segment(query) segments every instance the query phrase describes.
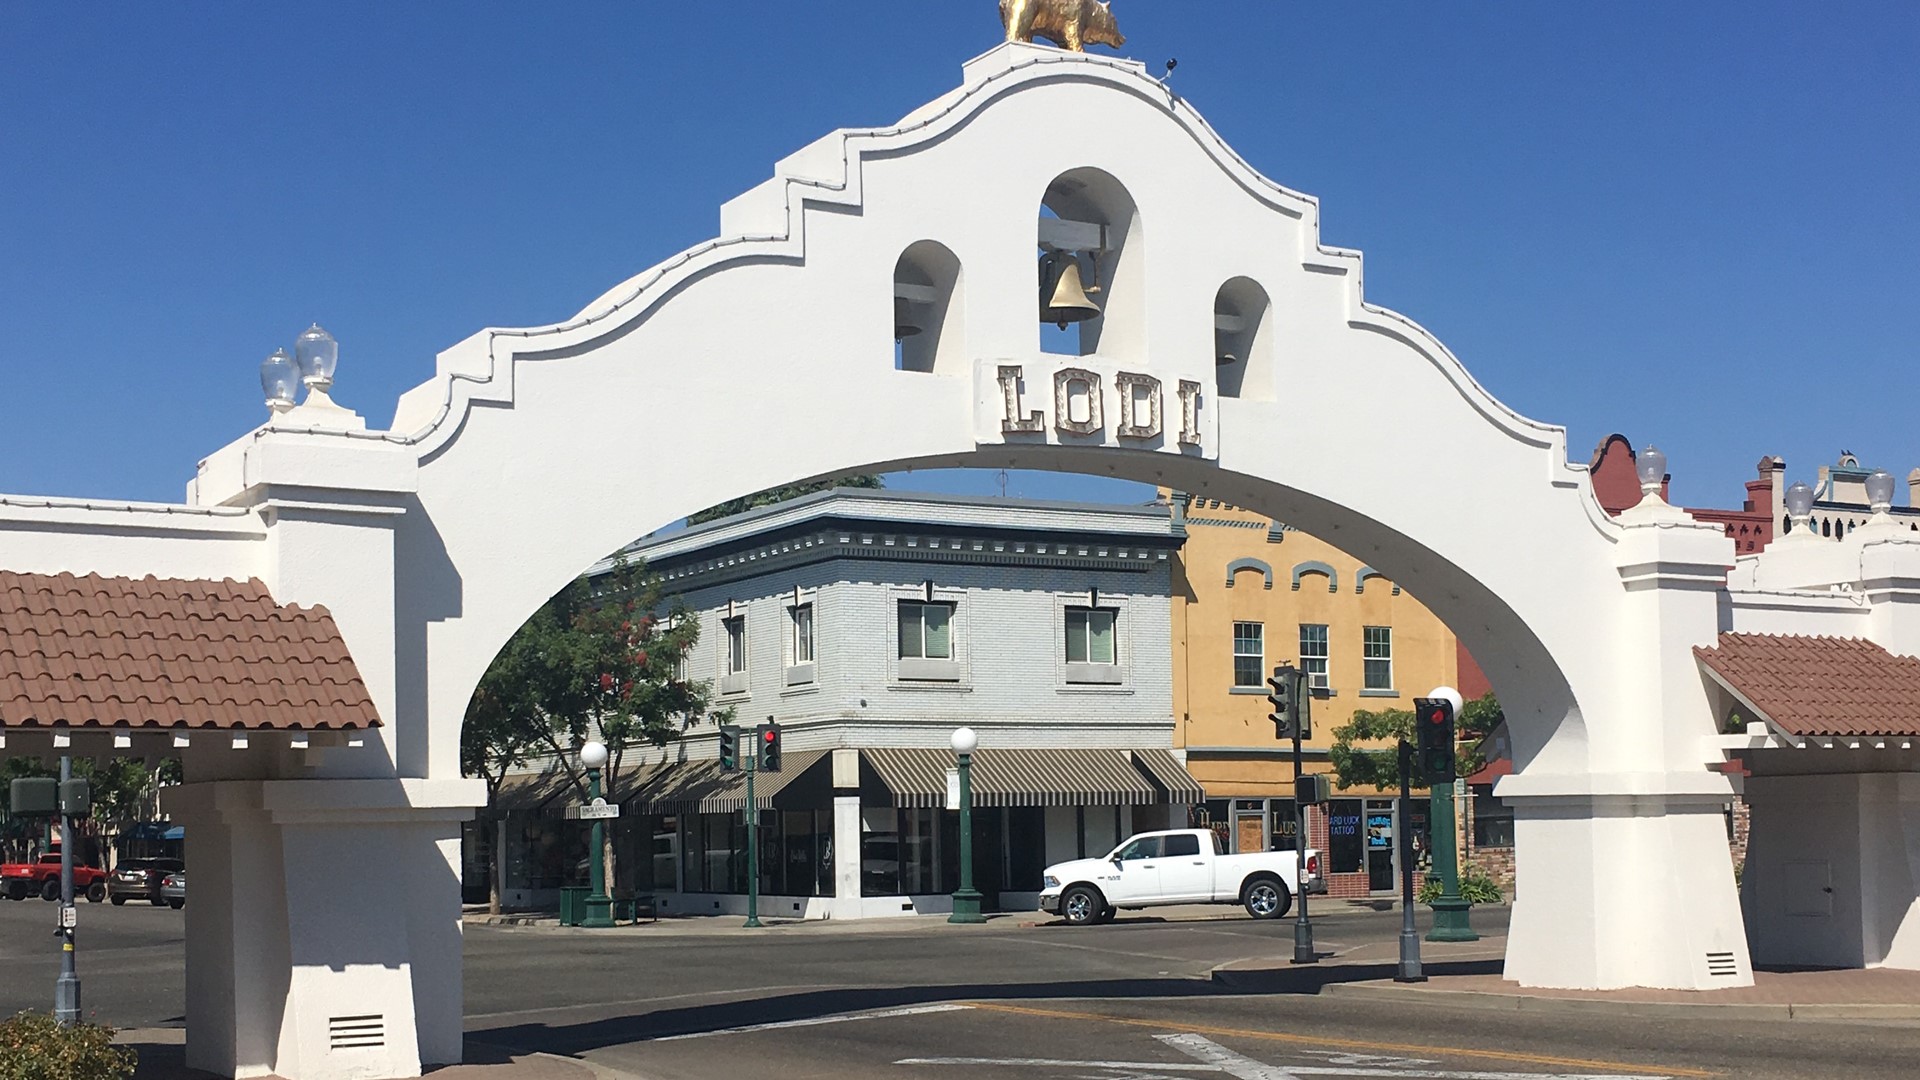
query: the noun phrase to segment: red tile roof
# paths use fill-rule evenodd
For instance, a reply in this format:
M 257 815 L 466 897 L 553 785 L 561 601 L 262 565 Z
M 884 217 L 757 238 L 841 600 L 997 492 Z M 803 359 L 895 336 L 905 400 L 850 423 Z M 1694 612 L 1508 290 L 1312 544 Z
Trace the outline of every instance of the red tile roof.
M 1895 655 L 1871 641 L 1841 638 L 1722 633 L 1716 648 L 1695 647 L 1697 658 L 1756 707 L 1776 728 L 1795 736 L 1920 736 L 1920 659 Z
M 374 706 L 330 613 L 324 608 L 277 604 L 260 581 L 167 580 L 0 572 L 0 726 L 17 727 L 64 725 L 249 729 L 345 729 L 379 725 Z

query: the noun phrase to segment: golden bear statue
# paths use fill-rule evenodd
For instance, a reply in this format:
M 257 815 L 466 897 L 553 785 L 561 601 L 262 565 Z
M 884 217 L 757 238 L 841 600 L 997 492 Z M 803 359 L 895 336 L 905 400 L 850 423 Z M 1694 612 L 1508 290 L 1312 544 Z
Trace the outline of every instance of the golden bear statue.
M 1118 48 L 1124 46 L 1125 38 L 1119 31 L 1108 0 L 1000 0 L 1000 11 L 1008 41 L 1032 42 L 1036 36 L 1043 37 L 1071 51 L 1083 51 L 1086 44 L 1098 44 Z

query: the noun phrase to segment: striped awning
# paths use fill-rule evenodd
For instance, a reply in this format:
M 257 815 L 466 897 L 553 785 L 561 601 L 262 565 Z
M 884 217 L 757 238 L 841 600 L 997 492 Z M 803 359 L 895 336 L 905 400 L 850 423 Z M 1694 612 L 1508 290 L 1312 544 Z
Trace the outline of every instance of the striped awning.
M 985 807 L 1023 807 L 1113 805 L 1147 805 L 1169 801 L 1163 793 L 1134 763 L 1128 750 L 1101 750 L 982 749 L 973 753 L 970 784 L 973 803 Z M 950 750 L 885 748 L 861 750 L 864 759 L 892 794 L 896 806 L 911 808 L 940 808 L 946 806 L 947 772 L 957 761 Z
M 668 763 L 646 767 L 625 784 L 623 803 L 639 813 L 727 813 L 746 809 L 746 774 L 740 771 L 722 771 L 717 760 L 707 760 Z M 771 809 L 775 796 L 827 757 L 828 749 L 784 753 L 781 772 L 756 774 L 754 800 L 759 809 Z
M 491 806 L 498 811 L 519 810 L 523 811 L 538 810 L 573 787 L 572 779 L 563 768 L 547 772 L 507 774 L 496 789 Z
M 1201 786 L 1170 751 L 1164 749 L 1132 750 L 1135 764 L 1166 791 L 1167 801 L 1171 803 L 1197 804 L 1205 802 L 1206 796 Z

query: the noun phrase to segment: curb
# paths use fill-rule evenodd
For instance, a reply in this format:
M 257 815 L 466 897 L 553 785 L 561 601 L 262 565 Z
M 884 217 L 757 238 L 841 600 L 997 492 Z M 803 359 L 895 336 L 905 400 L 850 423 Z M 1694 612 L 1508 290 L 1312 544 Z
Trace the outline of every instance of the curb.
M 1324 994 L 1366 1000 L 1404 1003 L 1419 1001 L 1483 1011 L 1602 1015 L 1631 1018 L 1838 1021 L 1873 1020 L 1920 1020 L 1920 1005 L 1880 1003 L 1811 1003 L 1663 1002 L 1543 997 L 1531 995 L 1460 990 L 1406 988 L 1378 983 L 1332 983 L 1320 990 Z

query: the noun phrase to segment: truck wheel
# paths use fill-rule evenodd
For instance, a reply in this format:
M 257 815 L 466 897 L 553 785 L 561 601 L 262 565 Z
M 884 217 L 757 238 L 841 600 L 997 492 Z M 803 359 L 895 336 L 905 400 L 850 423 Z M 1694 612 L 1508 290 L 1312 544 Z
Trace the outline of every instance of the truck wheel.
M 1242 902 L 1251 917 L 1257 919 L 1277 919 L 1287 914 L 1291 906 L 1291 895 L 1279 879 L 1270 875 L 1262 875 L 1250 879 L 1243 888 Z
M 1105 906 L 1097 917 L 1095 921 L 1100 924 L 1106 924 L 1111 923 L 1116 919 L 1119 909 L 1112 906 Z
M 107 890 L 105 884 L 100 882 L 96 882 L 86 889 L 86 898 L 89 903 L 99 903 L 107 900 Z
M 60 898 L 61 892 L 60 883 L 56 880 L 48 880 L 42 885 L 41 894 L 44 901 L 57 902 Z
M 1092 924 L 1098 921 L 1101 912 L 1107 908 L 1105 901 L 1096 889 L 1088 886 L 1075 886 L 1065 894 L 1061 902 L 1061 913 L 1069 924 L 1079 926 Z

